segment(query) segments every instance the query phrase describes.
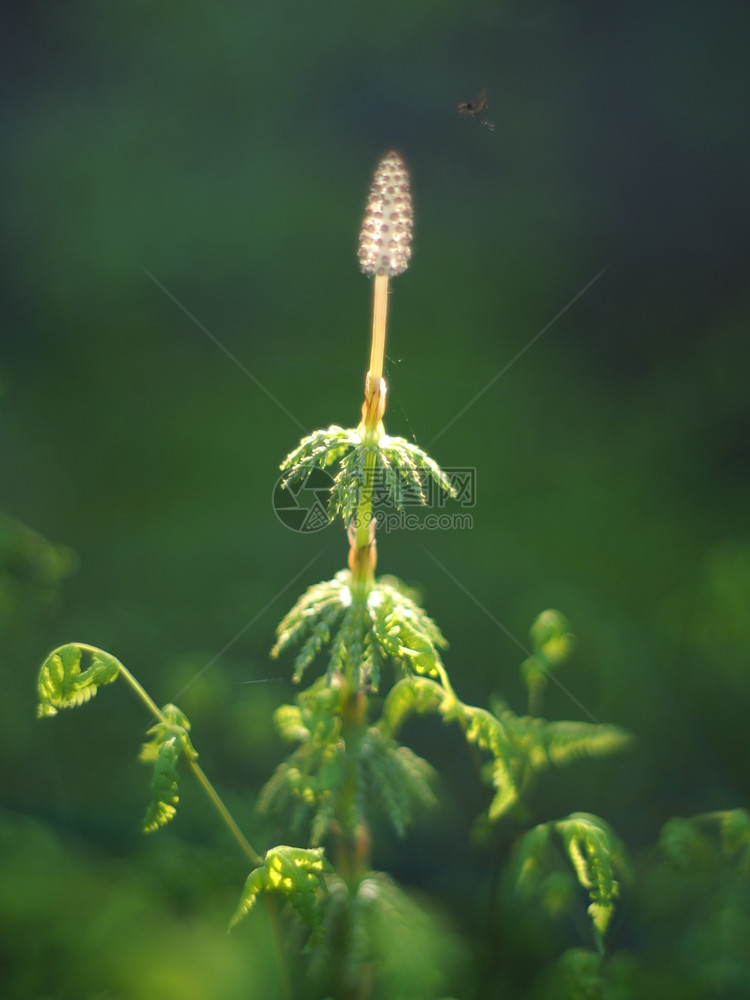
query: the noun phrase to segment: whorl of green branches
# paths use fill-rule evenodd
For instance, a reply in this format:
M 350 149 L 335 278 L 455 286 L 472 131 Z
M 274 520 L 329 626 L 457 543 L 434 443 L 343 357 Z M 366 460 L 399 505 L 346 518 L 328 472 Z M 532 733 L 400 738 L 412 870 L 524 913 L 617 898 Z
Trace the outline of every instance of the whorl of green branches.
M 390 659 L 399 674 L 413 672 L 436 676 L 443 665 L 438 650 L 448 645 L 437 626 L 415 601 L 409 589 L 395 577 L 385 576 L 375 580 L 364 598 L 356 594 L 352 586 L 351 573 L 347 570 L 338 573 L 334 579 L 310 587 L 283 619 L 277 630 L 277 641 L 272 650 L 272 656 L 277 657 L 289 647 L 301 643 L 295 661 L 294 680 L 298 682 L 309 664 L 328 646 L 327 674 L 330 679 L 334 674 L 353 675 L 357 684 L 377 691 L 383 660 Z
M 336 687 L 329 687 L 325 678 L 319 678 L 310 688 L 298 694 L 295 705 L 282 705 L 275 713 L 276 727 L 286 740 L 300 744 L 288 759 L 280 764 L 261 792 L 258 804 L 262 811 L 284 814 L 290 826 L 296 829 L 309 824 L 309 842 L 319 845 L 327 834 L 340 806 L 335 790 L 341 787 L 347 772 L 356 774 L 356 785 L 346 820 L 353 829 L 363 820 L 372 821 L 382 810 L 398 833 L 402 835 L 413 817 L 415 807 L 432 805 L 435 800 L 432 788 L 434 773 L 430 765 L 407 747 L 403 747 L 374 727 L 367 727 L 357 740 L 345 742 L 341 737 L 342 722 L 337 706 L 339 695 Z
M 323 430 L 318 430 L 301 441 L 299 446 L 288 455 L 280 467 L 286 474 L 281 482 L 283 488 L 308 475 L 314 469 L 326 469 L 336 463 L 341 463 L 331 490 L 328 510 L 330 519 L 340 516 L 348 527 L 359 508 L 366 482 L 365 469 L 369 459 L 375 458 L 375 469 L 383 470 L 379 479 L 383 487 L 386 501 L 392 503 L 396 510 L 403 509 L 405 497 L 417 498 L 423 505 L 426 501 L 424 489 L 426 478 L 430 479 L 449 496 L 455 496 L 455 489 L 436 462 L 415 444 L 404 439 L 381 433 L 375 442 L 360 429 L 345 429 L 335 425 Z

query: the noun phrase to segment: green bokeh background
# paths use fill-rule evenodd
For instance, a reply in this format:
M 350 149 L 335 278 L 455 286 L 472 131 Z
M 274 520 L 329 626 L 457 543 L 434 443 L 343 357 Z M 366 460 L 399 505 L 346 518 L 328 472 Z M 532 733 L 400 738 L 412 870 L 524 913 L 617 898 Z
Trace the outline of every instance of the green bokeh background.
M 750 630 L 747 343 L 750 302 L 747 14 L 740 4 L 454 3 L 266 3 L 27 3 L 6 9 L 2 325 L 0 333 L 0 509 L 69 550 L 70 572 L 55 597 L 55 565 L 10 565 L 0 587 L 3 834 L 13 863 L 0 878 L 4 968 L 23 997 L 271 996 L 273 969 L 263 923 L 226 941 L 223 930 L 246 870 L 194 787 L 182 788 L 182 811 L 172 829 L 144 842 L 137 831 L 149 778 L 132 760 L 148 720 L 124 689 L 107 689 L 88 710 L 39 724 L 33 718 L 35 670 L 50 647 L 77 639 L 117 654 L 160 703 L 170 700 L 209 663 L 213 665 L 181 696 L 203 763 L 261 848 L 275 836 L 252 813 L 255 793 L 283 753 L 269 716 L 292 693 L 289 664 L 269 661 L 275 625 L 304 587 L 341 569 L 348 549 L 340 528 L 300 536 L 278 523 L 270 503 L 280 461 L 307 428 L 357 422 L 369 347 L 370 283 L 356 270 L 356 240 L 371 172 L 382 153 L 397 148 L 410 168 L 416 216 L 413 265 L 391 288 L 387 430 L 419 441 L 442 465 L 477 467 L 477 498 L 471 531 L 393 533 L 379 539 L 379 568 L 415 584 L 452 645 L 446 661 L 459 694 L 481 705 L 496 691 L 524 710 L 518 667 L 531 620 L 544 606 L 563 609 L 580 640 L 563 682 L 591 714 L 637 733 L 635 752 L 548 778 L 535 801 L 539 820 L 586 808 L 610 820 L 636 852 L 652 842 L 668 816 L 747 805 Z M 484 800 L 452 735 L 427 725 L 411 735 L 446 778 L 445 807 L 400 844 L 384 839 L 377 861 L 461 920 L 483 899 L 484 863 L 467 830 Z M 486 87 L 494 133 L 455 112 Z M 552 689 L 544 708 L 549 717 L 586 718 L 564 691 Z M 38 971 L 55 940 L 68 981 Z M 602 276 L 517 357 L 603 267 Z

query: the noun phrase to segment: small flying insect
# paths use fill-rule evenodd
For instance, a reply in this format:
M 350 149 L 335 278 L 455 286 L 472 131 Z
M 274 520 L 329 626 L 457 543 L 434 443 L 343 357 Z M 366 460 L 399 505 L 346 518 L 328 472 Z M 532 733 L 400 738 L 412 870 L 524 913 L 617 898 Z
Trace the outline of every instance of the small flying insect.
M 482 91 L 478 97 L 472 102 L 463 102 L 456 105 L 460 116 L 471 117 L 475 119 L 490 131 L 494 131 L 495 127 L 494 123 L 488 121 L 482 117 L 482 112 L 489 110 L 486 100 L 486 91 Z

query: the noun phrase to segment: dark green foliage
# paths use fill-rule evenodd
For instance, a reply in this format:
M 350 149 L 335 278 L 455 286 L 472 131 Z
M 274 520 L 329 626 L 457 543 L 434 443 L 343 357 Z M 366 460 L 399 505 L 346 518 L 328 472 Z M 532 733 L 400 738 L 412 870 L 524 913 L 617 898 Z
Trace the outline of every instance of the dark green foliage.
M 269 850 L 263 860 L 263 864 L 252 871 L 247 879 L 236 911 L 229 925 L 231 929 L 249 913 L 261 892 L 275 892 L 283 894 L 297 911 L 301 921 L 310 928 L 309 947 L 314 946 L 321 938 L 323 931 L 321 910 L 318 900 L 319 893 L 325 890 L 325 874 L 334 871 L 324 856 L 322 848 L 304 849 L 282 845 Z
M 359 745 L 357 753 L 360 777 L 359 795 L 363 814 L 369 817 L 378 806 L 387 816 L 397 833 L 403 834 L 412 817 L 415 806 L 432 806 L 436 801 L 431 785 L 436 774 L 430 764 L 411 750 L 384 736 L 378 728 L 370 727 Z
M 446 978 L 459 957 L 456 941 L 425 908 L 414 900 L 385 872 L 367 871 L 352 894 L 343 879 L 335 875 L 327 879 L 328 892 L 323 901 L 323 936 L 311 959 L 311 973 L 334 995 L 348 995 L 362 984 L 364 975 L 371 979 L 374 1000 L 436 1000 L 445 996 Z
M 112 682 L 118 677 L 120 670 L 119 661 L 103 651 L 79 644 L 73 643 L 60 647 L 49 654 L 40 669 L 37 685 L 38 696 L 37 717 L 54 716 L 59 709 L 70 708 L 83 704 L 95 696 L 99 687 Z M 82 668 L 83 662 L 88 664 Z
M 308 819 L 311 824 L 310 843 L 319 844 L 326 834 L 335 814 L 335 791 L 342 783 L 345 763 L 343 746 L 340 739 L 341 719 L 338 713 L 339 693 L 321 678 L 297 696 L 296 705 L 282 705 L 275 713 L 276 726 L 285 740 L 301 744 L 286 761 L 279 765 L 260 793 L 257 807 L 266 812 L 272 811 L 285 814 L 292 829 L 299 829 Z
M 434 774 L 429 764 L 408 748 L 401 746 L 374 727 L 369 727 L 347 743 L 342 738 L 342 722 L 339 710 L 339 692 L 321 677 L 309 688 L 298 695 L 296 705 L 282 705 L 275 714 L 276 726 L 284 739 L 301 744 L 289 758 L 278 767 L 262 791 L 258 803 L 261 810 L 283 813 L 292 827 L 296 829 L 309 822 L 311 844 L 318 844 L 324 839 L 336 814 L 342 808 L 336 793 L 344 785 L 345 775 L 353 773 L 355 785 L 346 821 L 354 828 L 364 819 L 373 819 L 382 810 L 400 835 L 412 818 L 415 806 L 430 806 L 435 801 L 431 786 Z
M 276 657 L 294 643 L 303 643 L 295 659 L 294 681 L 300 680 L 306 668 L 326 645 L 330 645 L 327 671 L 329 678 L 338 673 L 354 678 L 355 684 L 377 690 L 383 660 L 389 657 L 397 670 L 435 675 L 442 665 L 438 649 L 447 645 L 437 626 L 417 604 L 406 587 L 394 577 L 382 577 L 375 581 L 364 599 L 355 593 L 351 585 L 351 573 L 345 570 L 338 573 L 333 580 L 312 586 L 297 602 L 280 623 L 272 656 Z
M 750 879 L 750 816 L 744 808 L 698 815 L 687 819 L 675 817 L 665 822 L 660 835 L 659 844 L 667 860 L 677 868 L 687 871 L 716 869 L 722 862 L 731 863 L 738 876 Z
M 55 601 L 61 581 L 73 571 L 76 561 L 75 554 L 63 546 L 53 544 L 29 527 L 0 511 L 0 635 L 8 628 L 26 623 L 30 612 L 36 612 L 47 607 Z
M 650 850 L 641 868 L 635 890 L 635 925 L 642 937 L 639 952 L 645 975 L 663 975 L 672 994 L 688 1000 L 710 1000 L 714 997 L 742 1000 L 750 994 L 750 970 L 747 959 L 747 943 L 750 938 L 750 867 L 747 860 L 750 847 L 750 816 L 744 808 L 669 819 L 662 827 L 657 850 Z
M 534 991 L 534 1000 L 637 1000 L 652 995 L 642 978 L 633 954 L 619 953 L 607 958 L 594 950 L 583 948 L 570 948 L 541 976 L 542 988 Z M 661 992 L 656 989 L 653 995 L 672 996 L 667 991 Z

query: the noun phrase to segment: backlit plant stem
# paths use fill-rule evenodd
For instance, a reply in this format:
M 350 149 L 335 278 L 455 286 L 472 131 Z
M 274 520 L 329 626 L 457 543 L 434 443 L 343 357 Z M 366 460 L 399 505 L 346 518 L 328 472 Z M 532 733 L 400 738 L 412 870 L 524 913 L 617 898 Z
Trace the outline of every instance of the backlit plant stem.
M 192 772 L 209 798 L 212 804 L 230 831 L 245 855 L 249 858 L 254 865 L 262 864 L 262 859 L 244 836 L 214 787 L 192 754 L 186 750 L 184 755 Z M 120 674 L 159 722 L 168 728 L 172 727 L 170 721 L 131 672 L 117 659 L 117 664 Z M 98 652 L 94 647 L 84 644 L 79 644 L 81 649 L 85 649 L 93 653 Z
M 355 537 L 351 540 L 350 565 L 355 581 L 365 584 L 372 576 L 375 563 L 373 516 L 372 504 L 376 464 L 375 448 L 383 431 L 382 420 L 386 405 L 386 384 L 383 374 L 388 307 L 389 279 L 406 271 L 411 254 L 412 210 L 408 174 L 399 155 L 391 151 L 379 162 L 371 186 L 360 236 L 358 255 L 362 272 L 374 277 L 373 312 L 370 364 L 365 383 L 365 393 L 360 430 L 364 443 L 372 449 L 366 460 L 363 484 L 355 520 Z
M 371 350 L 359 431 L 363 444 L 369 447 L 357 509 L 349 534 L 350 545 L 349 560 L 354 600 L 366 602 L 374 577 L 376 558 L 373 500 L 378 443 L 384 431 L 382 421 L 386 406 L 386 384 L 383 374 L 387 323 L 389 280 L 406 270 L 410 256 L 412 215 L 408 175 L 399 156 L 392 152 L 382 159 L 374 175 L 361 232 L 358 254 L 361 270 L 374 278 Z M 350 663 L 342 685 L 340 704 L 344 745 L 351 756 L 339 797 L 337 849 L 337 864 L 354 896 L 369 864 L 371 835 L 364 821 L 352 824 L 358 787 L 358 774 L 354 756 L 367 724 L 367 699 L 359 676 L 360 664 Z
M 388 301 L 389 274 L 377 274 L 374 279 L 373 320 L 372 327 L 372 339 L 369 372 L 370 388 L 372 392 L 375 380 L 382 378 L 385 347 Z

